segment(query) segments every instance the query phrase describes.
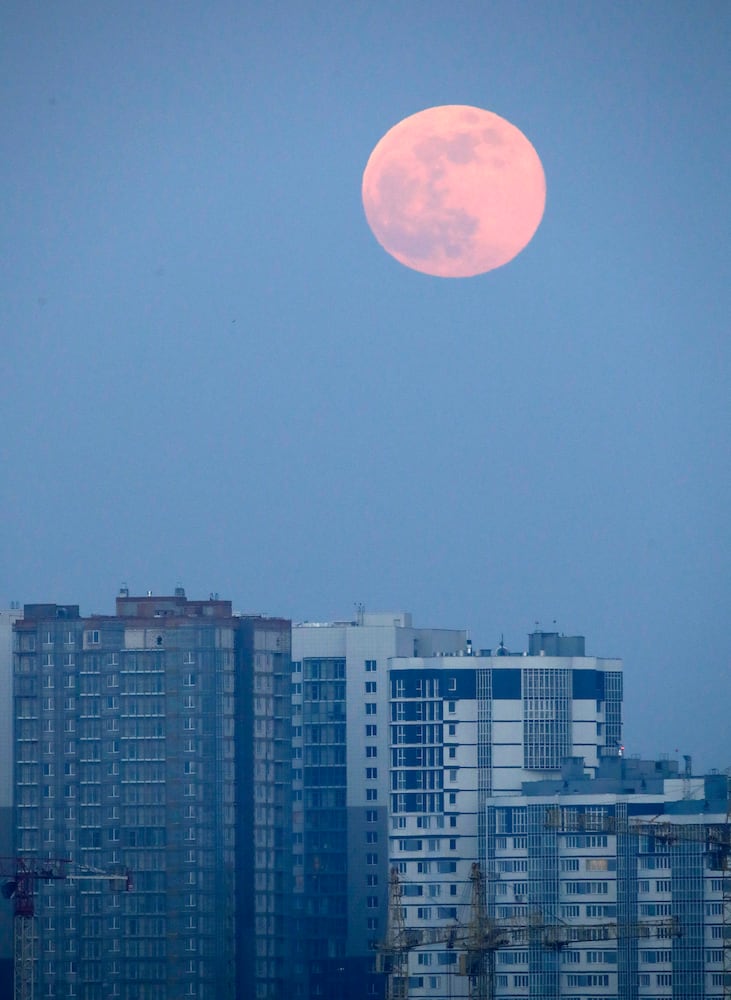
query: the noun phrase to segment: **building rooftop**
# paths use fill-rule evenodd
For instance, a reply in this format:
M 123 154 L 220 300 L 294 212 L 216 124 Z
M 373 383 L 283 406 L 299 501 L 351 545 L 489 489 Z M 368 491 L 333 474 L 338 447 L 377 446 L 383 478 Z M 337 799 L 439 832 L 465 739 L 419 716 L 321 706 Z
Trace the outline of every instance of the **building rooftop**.
M 680 781 L 687 783 L 691 796 L 686 798 L 681 793 L 677 800 L 664 803 L 663 812 L 675 815 L 696 815 L 700 813 L 726 813 L 729 800 L 729 781 L 727 775 L 718 773 L 694 777 L 690 774 L 688 757 L 682 774 L 678 761 L 669 759 L 649 760 L 620 756 L 601 757 L 594 775 L 586 773 L 583 757 L 571 757 L 564 760 L 560 777 L 522 783 L 522 794 L 527 797 L 545 797 L 561 795 L 663 796 L 667 791 L 665 782 L 671 780 L 680 785 Z

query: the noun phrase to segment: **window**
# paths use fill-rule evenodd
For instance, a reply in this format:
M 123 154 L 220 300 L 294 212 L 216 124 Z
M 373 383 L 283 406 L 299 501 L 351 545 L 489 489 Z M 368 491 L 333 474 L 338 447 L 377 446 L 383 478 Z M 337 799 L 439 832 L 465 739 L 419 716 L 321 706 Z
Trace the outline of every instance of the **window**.
M 378 790 L 375 788 L 367 788 L 366 791 L 366 801 L 373 801 L 377 800 L 378 796 Z
M 378 896 L 367 896 L 367 908 L 370 909 L 378 908 L 379 903 L 378 902 Z
M 578 894 L 582 895 L 589 894 L 608 894 L 609 888 L 609 883 L 605 881 L 568 881 L 564 883 L 564 890 L 567 895 Z
M 378 833 L 375 831 L 366 831 L 366 843 L 373 844 L 378 842 Z
M 615 859 L 601 858 L 586 858 L 586 871 L 616 871 L 616 863 Z
M 367 853 L 366 858 L 366 865 L 373 866 L 378 864 L 378 857 L 377 853 Z
M 456 702 L 454 701 L 449 701 L 448 704 L 448 712 L 451 714 L 455 713 L 456 709 Z
M 366 812 L 366 822 L 377 822 L 377 811 L 373 809 L 367 809 Z
M 590 950 L 586 952 L 586 964 L 617 964 L 617 955 L 616 951 L 598 951 Z
M 417 838 L 406 838 L 398 841 L 398 849 L 402 851 L 412 851 L 416 852 L 422 850 L 422 840 Z
M 375 694 L 377 690 L 377 681 L 365 681 L 365 694 Z
M 365 660 L 365 668 L 366 672 L 375 672 L 377 668 L 377 660 Z
M 567 986 L 572 987 L 599 986 L 609 986 L 609 976 L 606 974 L 569 974 L 567 977 Z
M 378 769 L 375 767 L 367 767 L 366 770 L 366 780 L 373 780 L 377 779 L 378 775 Z
M 367 716 L 368 715 L 375 715 L 377 710 L 376 703 L 369 703 L 367 702 L 365 706 Z
M 377 757 L 377 746 L 366 746 L 366 757 L 373 758 Z
M 672 952 L 669 950 L 641 950 L 639 954 L 640 961 L 647 964 L 651 964 L 670 963 L 672 959 Z

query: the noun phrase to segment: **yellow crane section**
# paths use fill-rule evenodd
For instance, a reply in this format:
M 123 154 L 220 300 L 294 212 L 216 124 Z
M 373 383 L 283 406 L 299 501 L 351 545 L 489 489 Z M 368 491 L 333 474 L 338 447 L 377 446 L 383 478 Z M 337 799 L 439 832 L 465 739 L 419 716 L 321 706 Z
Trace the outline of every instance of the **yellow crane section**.
M 539 910 L 532 911 L 527 916 L 498 920 L 489 917 L 486 912 L 484 876 L 478 864 L 473 863 L 470 871 L 471 894 L 469 923 L 437 927 L 407 928 L 403 916 L 401 883 L 396 869 L 392 869 L 390 877 L 387 935 L 377 949 L 376 969 L 387 976 L 386 1000 L 409 1000 L 409 953 L 421 947 L 443 943 L 447 950 L 456 949 L 459 953 L 457 973 L 468 978 L 468 1000 L 495 1000 L 495 956 L 498 949 L 523 947 L 531 943 L 538 943 L 546 949 L 558 950 L 575 943 L 608 941 L 629 937 L 647 938 L 654 937 L 667 938 L 681 935 L 681 930 L 674 918 L 651 920 L 631 924 L 607 922 L 588 924 L 570 924 L 547 921 Z

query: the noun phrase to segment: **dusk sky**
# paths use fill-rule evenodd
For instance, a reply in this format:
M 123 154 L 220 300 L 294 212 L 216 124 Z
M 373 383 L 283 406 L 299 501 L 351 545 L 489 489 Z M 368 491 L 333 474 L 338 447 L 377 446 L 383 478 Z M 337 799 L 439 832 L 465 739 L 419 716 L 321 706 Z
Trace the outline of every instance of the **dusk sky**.
M 731 765 L 729 647 L 731 478 L 729 380 L 731 7 L 725 2 L 244 2 L 11 2 L 0 16 L 3 136 L 0 295 L 3 352 L 0 601 L 79 603 L 83 614 L 112 612 L 118 587 L 168 594 L 179 583 L 193 599 L 217 592 L 237 608 L 311 620 L 353 617 L 359 601 L 369 610 L 411 609 L 416 625 L 469 628 L 475 646 L 523 648 L 533 627 L 587 635 L 587 652 L 625 661 L 625 744 L 631 754 L 692 753 L 696 770 Z M 368 229 L 359 196 L 363 169 L 377 140 L 403 117 L 439 104 L 470 104 L 496 112 L 524 131 L 541 157 L 547 180 L 547 210 L 534 239 L 514 261 L 482 277 L 442 280 L 407 269 L 384 252 Z

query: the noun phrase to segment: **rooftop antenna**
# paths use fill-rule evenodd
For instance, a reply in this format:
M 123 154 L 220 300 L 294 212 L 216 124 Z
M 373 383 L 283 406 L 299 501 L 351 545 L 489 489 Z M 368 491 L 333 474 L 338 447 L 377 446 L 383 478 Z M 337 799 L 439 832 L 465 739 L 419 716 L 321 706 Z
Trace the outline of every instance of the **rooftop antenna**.
M 683 799 L 692 799 L 692 787 L 691 783 L 692 773 L 692 757 L 688 754 L 684 754 L 683 757 L 684 762 L 683 781 Z

